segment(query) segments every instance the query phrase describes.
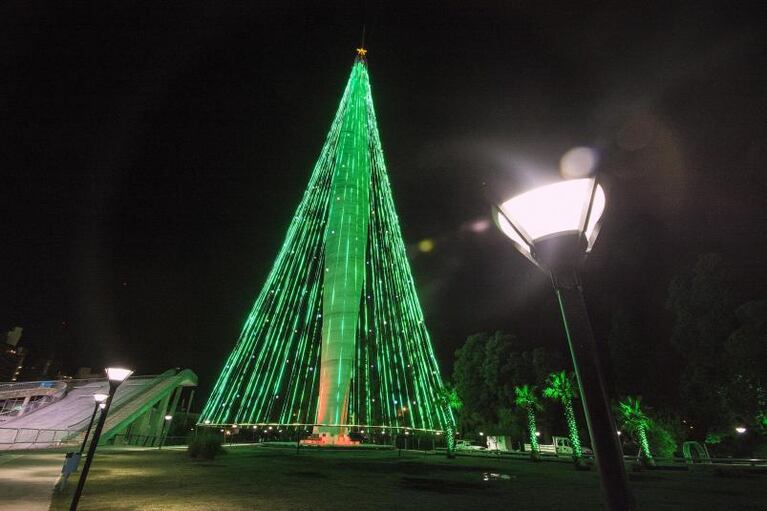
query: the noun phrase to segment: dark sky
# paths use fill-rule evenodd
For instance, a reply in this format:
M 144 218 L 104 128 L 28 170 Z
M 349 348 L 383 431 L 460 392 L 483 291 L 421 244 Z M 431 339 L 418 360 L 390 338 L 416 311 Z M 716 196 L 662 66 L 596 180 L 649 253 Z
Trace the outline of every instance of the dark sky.
M 487 187 L 523 187 L 552 177 L 561 155 L 574 145 L 596 147 L 608 195 L 606 222 L 583 278 L 597 333 L 603 338 L 615 307 L 634 309 L 652 336 L 667 336 L 669 317 L 663 305 L 669 279 L 707 250 L 724 253 L 758 295 L 764 276 L 766 215 L 767 121 L 764 19 L 744 8 L 711 4 L 576 2 L 443 2 L 396 7 L 391 2 L 355 2 L 345 6 L 275 2 L 113 2 L 92 10 L 65 2 L 5 1 L 0 7 L 0 163 L 3 177 L 0 327 L 25 326 L 24 344 L 40 353 L 56 349 L 69 369 L 124 361 L 145 375 L 180 365 L 196 370 L 206 391 L 230 349 L 273 261 L 338 104 L 365 21 L 369 66 L 383 144 L 406 243 L 432 237 L 437 245 L 429 255 L 412 250 L 413 270 L 439 357 L 445 369 L 467 333 L 501 328 L 518 333 L 531 344 L 565 347 L 547 282 L 494 228 L 474 233 L 470 225 L 489 216 Z

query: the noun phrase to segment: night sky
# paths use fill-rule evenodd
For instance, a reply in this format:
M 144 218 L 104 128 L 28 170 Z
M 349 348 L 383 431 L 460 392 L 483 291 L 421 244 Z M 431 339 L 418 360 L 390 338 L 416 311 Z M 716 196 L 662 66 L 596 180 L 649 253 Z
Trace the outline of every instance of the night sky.
M 667 339 L 671 318 L 664 305 L 669 279 L 705 252 L 719 251 L 740 274 L 745 296 L 764 296 L 767 217 L 767 91 L 764 19 L 741 7 L 720 7 L 702 2 L 606 6 L 599 2 L 525 6 L 511 2 L 443 2 L 396 7 L 391 2 L 356 2 L 339 7 L 281 2 L 115 2 L 106 10 L 90 10 L 64 2 L 5 1 L 0 7 L 0 163 L 2 170 L 0 296 L 0 328 L 25 327 L 22 343 L 38 354 L 56 353 L 68 371 L 120 362 L 146 375 L 179 365 L 194 369 L 207 392 L 272 264 L 336 110 L 365 24 L 371 82 L 389 173 L 418 289 L 441 364 L 449 372 L 454 351 L 470 333 L 503 329 L 518 334 L 524 343 L 566 349 L 548 281 L 492 226 L 486 228 L 492 195 L 554 179 L 561 155 L 572 146 L 596 147 L 609 202 L 603 229 L 583 277 L 596 334 L 604 340 L 616 306 L 635 311 L 651 339 Z M 418 253 L 415 244 L 428 237 L 436 243 L 432 253 Z

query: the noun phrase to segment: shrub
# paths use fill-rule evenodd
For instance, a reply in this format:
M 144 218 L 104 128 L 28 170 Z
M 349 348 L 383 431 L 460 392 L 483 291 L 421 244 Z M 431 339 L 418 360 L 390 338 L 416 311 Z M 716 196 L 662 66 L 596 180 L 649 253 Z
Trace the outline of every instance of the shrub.
M 675 454 L 678 445 L 670 428 L 662 421 L 654 421 L 648 431 L 648 438 L 654 456 L 661 458 L 672 458 Z
M 217 455 L 226 453 L 221 444 L 221 440 L 220 436 L 212 432 L 200 428 L 195 437 L 191 439 L 188 445 L 188 453 L 190 457 L 194 459 L 213 460 Z

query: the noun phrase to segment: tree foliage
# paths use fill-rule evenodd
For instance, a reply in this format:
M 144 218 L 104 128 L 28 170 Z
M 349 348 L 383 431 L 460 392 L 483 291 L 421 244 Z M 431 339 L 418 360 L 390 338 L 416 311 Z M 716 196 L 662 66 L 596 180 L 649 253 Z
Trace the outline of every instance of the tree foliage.
M 572 374 L 568 374 L 564 371 L 550 373 L 546 381 L 546 386 L 543 391 L 543 396 L 552 399 L 557 400 L 563 403 L 572 401 L 572 400 L 576 395 Z
M 676 348 L 684 363 L 679 386 L 679 395 L 682 410 L 703 436 L 710 428 L 723 427 L 728 415 L 725 390 L 728 374 L 722 359 L 722 347 L 735 326 L 735 293 L 731 275 L 720 257 L 714 254 L 700 256 L 691 273 L 679 275 L 670 284 L 667 306 L 674 316 L 671 344 Z
M 528 385 L 514 386 L 515 398 L 515 405 L 526 410 L 532 409 L 533 410 L 537 410 L 541 408 L 540 403 L 534 388 Z
M 647 459 L 652 459 L 647 433 L 652 424 L 651 420 L 641 408 L 640 398 L 628 396 L 622 401 L 618 405 L 619 416 L 624 429 L 633 436 L 639 445 L 641 454 Z
M 624 400 L 619 402 L 618 409 L 623 426 L 630 434 L 641 428 L 646 429 L 651 426 L 651 420 L 641 408 L 641 399 L 637 397 L 628 396 Z
M 445 383 L 438 391 L 438 397 L 440 405 L 447 407 L 454 411 L 459 411 L 463 406 L 463 402 L 458 394 L 457 390 L 452 385 Z
M 680 438 L 683 438 L 683 434 L 680 429 L 678 420 L 656 419 L 651 421 L 650 427 L 647 432 L 648 441 L 652 452 L 657 456 L 663 458 L 672 458 L 677 452 L 681 443 Z
M 621 307 L 616 307 L 612 315 L 608 337 L 608 346 L 612 381 L 618 394 L 629 394 L 638 393 L 648 390 L 644 387 L 647 382 L 646 378 L 649 362 L 648 341 L 646 337 L 642 323 L 634 312 Z
M 724 346 L 728 376 L 726 383 L 726 393 L 731 422 L 748 422 L 767 430 L 767 300 L 748 302 L 736 309 L 735 313 L 739 326 L 728 338 Z
M 457 351 L 452 378 L 456 390 L 464 405 L 459 414 L 462 428 L 470 430 L 482 430 L 487 432 L 509 434 L 510 429 L 520 430 L 513 422 L 523 419 L 511 413 L 515 402 L 514 387 L 522 382 L 542 382 L 553 368 L 561 364 L 558 357 L 541 348 L 526 350 L 522 349 L 521 343 L 515 336 L 500 332 L 490 333 L 480 333 L 469 336 L 463 346 Z

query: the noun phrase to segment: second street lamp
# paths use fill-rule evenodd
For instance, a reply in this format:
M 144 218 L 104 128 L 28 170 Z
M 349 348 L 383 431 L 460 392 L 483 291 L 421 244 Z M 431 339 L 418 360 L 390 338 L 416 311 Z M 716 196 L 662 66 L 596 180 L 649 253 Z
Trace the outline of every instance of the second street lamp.
M 106 419 L 111 404 L 118 387 L 134 372 L 132 370 L 120 368 L 106 368 L 106 372 L 109 385 L 109 392 L 107 398 L 103 403 L 99 403 L 99 408 L 103 407 L 89 447 L 87 457 L 70 506 L 70 511 L 76 511 L 89 471 Z
M 91 417 L 79 452 L 79 456 L 81 456 L 84 450 L 92 428 L 96 414 L 96 413 L 101 407 L 100 405 L 108 398 L 108 394 L 99 393 L 93 394 L 94 400 L 94 407 L 93 412 Z
M 161 450 L 163 446 L 165 440 L 165 436 L 167 433 L 166 429 L 169 429 L 170 424 L 173 418 L 173 416 L 169 414 L 165 415 L 161 430 L 159 443 L 158 450 Z
M 608 509 L 612 511 L 635 510 L 633 497 L 628 486 L 623 455 L 609 401 L 577 271 L 595 242 L 605 204 L 605 193 L 594 177 L 561 181 L 534 189 L 511 198 L 496 206 L 493 217 L 500 230 L 510 238 L 521 253 L 549 275 L 554 288 L 578 381 L 588 427 Z

